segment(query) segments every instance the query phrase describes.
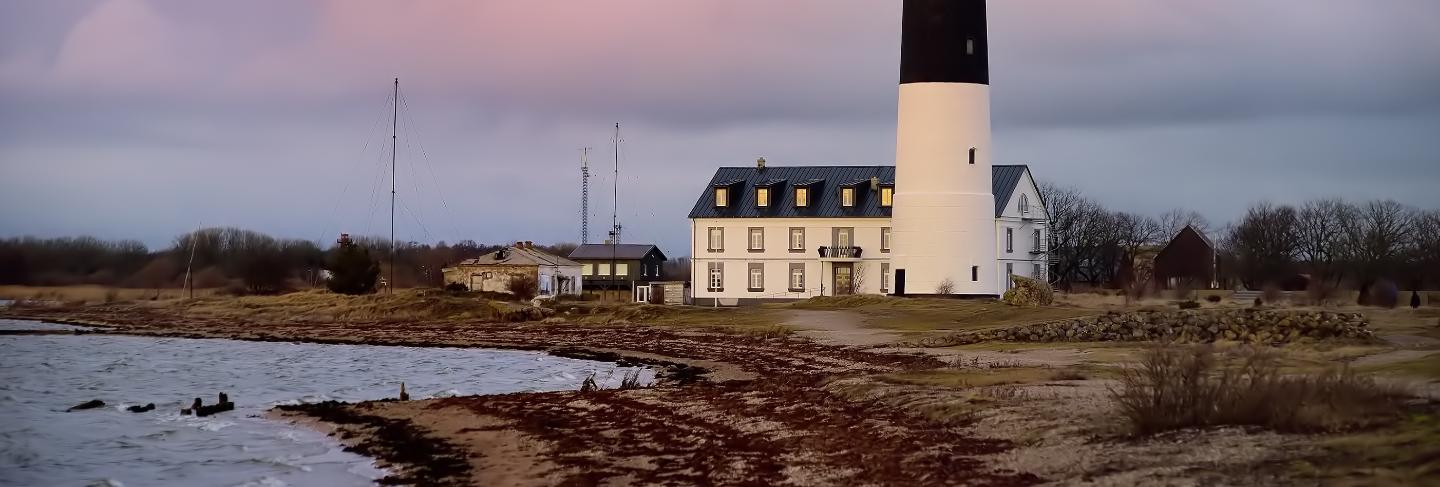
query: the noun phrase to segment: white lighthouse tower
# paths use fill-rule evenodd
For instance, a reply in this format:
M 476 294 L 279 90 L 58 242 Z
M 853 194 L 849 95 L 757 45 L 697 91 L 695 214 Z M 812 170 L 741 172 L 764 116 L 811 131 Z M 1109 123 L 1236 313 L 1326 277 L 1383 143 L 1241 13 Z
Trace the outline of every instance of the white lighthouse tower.
M 904 0 L 901 69 L 897 134 L 896 185 L 893 214 L 894 243 L 892 253 L 896 293 L 913 295 L 948 294 L 979 296 L 998 296 L 994 201 L 991 184 L 991 129 L 986 4 L 984 0 Z

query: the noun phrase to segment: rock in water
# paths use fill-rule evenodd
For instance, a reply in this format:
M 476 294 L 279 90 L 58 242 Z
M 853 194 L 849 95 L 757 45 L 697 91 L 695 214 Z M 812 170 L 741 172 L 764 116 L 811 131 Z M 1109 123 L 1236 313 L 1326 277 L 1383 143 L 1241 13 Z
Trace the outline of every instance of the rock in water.
M 105 406 L 105 403 L 103 401 L 96 399 L 97 400 L 92 400 L 79 404 L 68 409 L 67 412 L 72 411 L 92 409 L 99 408 Z
M 155 409 L 155 404 L 150 403 L 143 406 L 135 405 L 127 407 L 127 411 L 134 413 L 142 413 L 151 411 Z

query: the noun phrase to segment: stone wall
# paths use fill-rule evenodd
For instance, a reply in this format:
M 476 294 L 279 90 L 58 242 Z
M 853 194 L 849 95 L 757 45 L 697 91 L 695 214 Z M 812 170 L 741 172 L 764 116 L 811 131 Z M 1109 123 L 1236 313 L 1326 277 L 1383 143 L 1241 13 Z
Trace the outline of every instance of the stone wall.
M 1368 321 L 1362 314 L 1324 311 L 1247 309 L 1112 312 L 1098 316 L 1063 320 L 1016 327 L 958 334 L 946 338 L 949 344 L 966 344 L 988 341 L 1043 342 L 1156 341 L 1211 342 L 1222 340 L 1271 344 L 1290 343 L 1304 338 L 1313 339 L 1345 338 L 1352 339 L 1371 339 L 1375 336 L 1368 326 Z

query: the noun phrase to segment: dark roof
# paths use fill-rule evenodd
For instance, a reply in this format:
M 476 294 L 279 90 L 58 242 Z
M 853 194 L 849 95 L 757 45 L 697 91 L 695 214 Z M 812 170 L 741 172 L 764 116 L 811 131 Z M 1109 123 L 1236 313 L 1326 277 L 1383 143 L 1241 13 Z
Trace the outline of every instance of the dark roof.
M 637 260 L 642 259 L 654 249 L 661 261 L 665 259 L 664 254 L 654 244 L 619 244 L 615 245 L 603 244 L 586 244 L 578 247 L 568 255 L 570 259 L 614 259 Z
M 756 167 L 725 167 L 719 168 L 690 213 L 689 218 L 827 217 L 890 217 L 892 208 L 880 208 L 879 194 L 870 190 L 866 184 L 873 176 L 883 186 L 893 186 L 895 182 L 895 166 L 812 166 L 780 167 L 772 166 L 761 169 Z M 994 165 L 992 169 L 992 191 L 995 197 L 996 216 L 1000 215 L 1027 169 L 1026 165 Z M 757 208 L 754 191 L 745 189 L 777 180 L 793 181 L 788 187 L 806 185 L 811 187 L 811 205 L 806 208 L 795 208 L 793 190 L 771 195 L 771 207 Z M 715 208 L 713 188 L 718 185 L 727 185 L 737 180 L 747 183 L 739 188 L 740 194 L 731 194 L 731 204 L 728 208 Z M 842 207 L 838 188 L 854 184 L 862 190 L 857 192 L 857 205 L 852 208 Z

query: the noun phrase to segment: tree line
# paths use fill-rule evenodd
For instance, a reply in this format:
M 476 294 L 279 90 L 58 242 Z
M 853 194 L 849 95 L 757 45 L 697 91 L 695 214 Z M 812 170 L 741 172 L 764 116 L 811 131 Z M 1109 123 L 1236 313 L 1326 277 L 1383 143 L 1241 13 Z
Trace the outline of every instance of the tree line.
M 1192 226 L 1212 240 L 1216 247 L 1219 275 L 1223 286 L 1242 285 L 1251 289 L 1280 285 L 1301 276 L 1328 286 L 1360 288 L 1378 280 L 1390 280 L 1414 288 L 1440 284 L 1440 210 L 1423 210 L 1386 199 L 1356 203 L 1334 198 L 1312 200 L 1295 207 L 1265 202 L 1253 204 L 1240 220 L 1218 228 L 1197 212 L 1181 209 L 1171 210 L 1157 217 L 1107 209 L 1075 188 L 1046 183 L 1039 188 L 1051 217 L 1048 224 L 1051 281 L 1068 290 L 1077 284 L 1121 288 L 1132 285 L 1137 257 L 1165 245 L 1186 226 Z

